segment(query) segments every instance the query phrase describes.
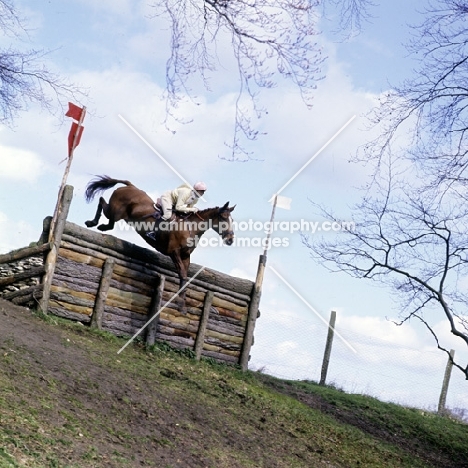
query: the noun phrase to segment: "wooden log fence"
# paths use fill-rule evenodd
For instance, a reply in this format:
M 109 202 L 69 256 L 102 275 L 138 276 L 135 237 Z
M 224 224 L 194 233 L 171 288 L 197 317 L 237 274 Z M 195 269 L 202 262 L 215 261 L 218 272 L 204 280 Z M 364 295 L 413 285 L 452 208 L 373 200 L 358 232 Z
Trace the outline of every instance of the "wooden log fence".
M 258 294 L 252 281 L 234 277 L 206 268 L 186 288 L 186 308 L 184 312 L 179 310 L 178 301 L 167 303 L 179 290 L 179 279 L 170 259 L 152 250 L 141 247 L 107 234 L 103 234 L 69 222 L 65 218 L 71 198 L 72 188 L 64 190 L 64 216 L 57 222 L 54 236 L 49 233 L 51 217 L 44 219 L 40 245 L 23 249 L 0 256 L 0 265 L 14 262 L 27 257 L 41 255 L 45 258 L 44 265 L 0 278 L 0 290 L 20 280 L 34 276 L 42 277 L 42 283 L 3 294 L 4 298 L 25 303 L 34 296 L 44 312 L 89 324 L 90 326 L 109 331 L 120 336 L 132 336 L 147 324 L 145 331 L 140 337 L 147 345 L 152 345 L 157 341 L 164 341 L 175 347 L 192 349 L 197 359 L 208 357 L 228 363 L 246 365 L 250 351 L 254 321 L 258 314 Z M 189 278 L 202 268 L 193 263 L 189 270 Z

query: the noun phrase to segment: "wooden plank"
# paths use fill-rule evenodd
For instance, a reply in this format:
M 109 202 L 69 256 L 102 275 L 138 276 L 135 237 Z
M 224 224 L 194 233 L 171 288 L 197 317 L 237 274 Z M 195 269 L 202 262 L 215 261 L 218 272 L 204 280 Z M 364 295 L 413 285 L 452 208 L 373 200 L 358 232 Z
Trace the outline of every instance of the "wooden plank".
M 233 364 L 237 364 L 238 362 L 238 357 L 236 356 L 232 356 L 217 352 L 204 350 L 202 354 L 203 357 L 211 358 L 216 360 L 222 362 Z
M 12 303 L 25 306 L 31 302 L 35 307 L 42 296 L 42 284 L 40 288 L 37 287 L 31 288 L 32 290 L 28 292 L 22 289 L 22 294 L 10 300 Z
M 172 304 L 167 305 L 162 307 L 160 313 L 160 320 L 165 320 L 171 322 L 178 323 L 195 324 L 198 328 L 198 324 L 200 319 L 200 314 L 193 314 L 189 312 L 185 313 L 180 312 L 176 305 Z
M 98 283 L 75 277 L 73 278 L 56 273 L 58 268 L 59 263 L 58 262 L 52 283 L 52 285 L 64 288 L 72 288 L 76 291 L 85 292 L 91 294 L 95 296 L 98 290 Z
M 204 346 L 204 350 L 206 350 L 216 352 L 227 355 L 235 356 L 239 357 L 240 355 L 240 349 L 238 348 L 231 348 L 233 349 L 225 348 L 220 346 L 215 343 L 210 343 L 206 342 Z
M 14 299 L 26 296 L 31 296 L 33 300 L 34 298 L 40 299 L 42 294 L 42 290 L 43 286 L 41 285 L 35 285 L 28 287 L 19 289 L 19 290 L 7 293 L 2 296 L 3 299 L 15 302 Z
M 137 330 L 137 328 L 133 326 L 128 325 L 116 322 L 108 321 L 103 321 L 102 330 L 110 332 L 118 336 L 127 337 L 133 336 Z
M 59 251 L 59 255 L 64 258 L 71 260 L 79 264 L 88 265 L 96 267 L 102 269 L 103 263 L 104 265 L 105 258 L 99 258 L 89 254 L 78 252 L 74 250 L 68 248 L 60 247 Z
M 198 330 L 198 323 L 191 324 L 187 324 L 177 323 L 171 321 L 167 321 L 160 319 L 158 326 L 158 332 L 164 333 L 168 335 L 189 336 L 195 338 Z
M 99 266 L 94 266 L 83 263 L 60 256 L 57 262 L 56 268 L 56 272 L 63 277 L 69 278 L 66 281 L 74 281 L 75 279 L 89 281 L 95 283 L 97 288 L 97 284 L 99 283 L 102 271 L 102 264 Z
M 222 299 L 215 296 L 213 299 L 213 306 L 222 309 L 231 311 L 243 315 L 247 315 L 248 311 L 248 307 L 246 306 L 240 306 L 231 302 Z
M 205 342 L 204 348 L 211 346 L 215 348 L 219 351 L 231 352 L 240 353 L 241 349 L 241 345 L 233 344 L 228 344 L 227 342 L 208 337 L 206 337 Z
M 28 278 L 42 276 L 45 271 L 44 266 L 39 267 L 33 267 L 22 272 L 18 273 L 5 277 L 0 277 L 0 287 L 3 287 L 25 279 L 30 279 Z
M 186 338 L 178 336 L 174 336 L 166 335 L 158 331 L 157 335 L 156 337 L 158 341 L 165 341 L 172 345 L 176 345 L 179 348 L 185 349 L 183 348 L 193 349 L 194 341 L 194 339 L 190 338 Z
M 229 319 L 233 319 L 237 322 L 241 324 L 245 324 L 247 320 L 247 315 L 231 310 L 226 309 L 219 307 L 217 307 L 217 308 L 219 315 L 225 317 Z
M 214 294 L 213 301 L 213 306 L 222 308 L 236 312 L 241 315 L 247 315 L 248 310 L 248 306 L 246 305 L 241 306 L 233 302 L 229 302 Z M 195 290 L 191 284 L 186 290 L 186 297 L 189 298 L 194 299 L 199 301 L 201 306 L 204 300 L 205 294 L 207 289 L 211 290 L 211 285 L 206 285 L 205 290 L 198 288 L 201 290 Z M 166 289 L 168 291 L 175 293 L 179 290 L 179 283 L 174 283 L 168 278 Z
M 211 330 L 207 329 L 209 330 L 206 330 L 206 339 L 211 338 L 213 338 L 223 342 L 228 343 L 242 344 L 243 342 L 243 336 L 235 336 Z
M 118 320 L 118 317 L 128 318 L 145 323 L 147 318 L 146 314 L 142 314 L 137 312 L 130 311 L 130 310 L 117 307 L 110 306 L 106 303 L 104 310 L 104 316 L 106 316 L 108 320 L 114 319 Z
M 44 252 L 49 251 L 51 247 L 51 243 L 47 243 L 39 245 L 32 247 L 27 247 L 12 251 L 8 253 L 0 255 L 0 264 L 2 264 L 17 261 L 29 257 L 38 255 Z
M 154 282 L 157 276 L 151 277 L 152 282 L 141 281 L 141 279 L 137 279 L 123 276 L 119 275 L 114 269 L 112 278 L 111 279 L 111 286 L 117 289 L 124 290 L 122 291 L 137 292 L 148 294 L 150 297 L 153 293 L 154 289 Z
M 207 324 L 207 329 L 215 331 L 229 335 L 243 337 L 245 332 L 245 327 L 230 323 L 226 322 L 221 322 L 217 320 L 210 319 Z
M 124 291 L 121 291 L 112 287 L 109 287 L 107 298 L 107 304 L 114 307 L 119 307 L 134 311 L 146 315 L 150 306 L 151 298 L 142 294 Z
M 91 315 L 94 305 L 95 299 L 93 295 L 86 293 L 74 291 L 67 288 L 60 288 L 54 285 L 52 285 L 50 293 L 50 298 L 60 303 L 65 307 L 69 307 L 73 310 L 71 307 L 75 305 L 80 307 L 84 307 L 90 311 L 85 314 Z
M 162 334 L 169 337 L 177 337 L 175 336 L 193 339 L 191 347 L 193 349 L 194 342 L 196 337 L 197 327 L 193 326 L 191 331 L 185 328 L 183 329 L 177 328 L 174 326 L 167 326 L 160 322 L 157 333 L 157 335 Z
M 51 308 L 59 309 L 63 311 L 63 314 L 60 316 L 66 316 L 66 312 L 71 312 L 70 317 L 74 315 L 76 317 L 82 315 L 88 316 L 87 322 L 89 321 L 92 313 L 92 307 L 76 304 L 67 303 L 64 301 L 51 297 L 50 302 Z M 85 320 L 81 317 L 76 319 L 79 321 Z
M 77 321 L 84 323 L 89 323 L 91 318 L 90 315 L 87 315 L 80 312 L 75 312 L 63 307 L 59 304 L 54 301 L 55 300 L 50 300 L 49 305 L 49 312 L 54 315 Z

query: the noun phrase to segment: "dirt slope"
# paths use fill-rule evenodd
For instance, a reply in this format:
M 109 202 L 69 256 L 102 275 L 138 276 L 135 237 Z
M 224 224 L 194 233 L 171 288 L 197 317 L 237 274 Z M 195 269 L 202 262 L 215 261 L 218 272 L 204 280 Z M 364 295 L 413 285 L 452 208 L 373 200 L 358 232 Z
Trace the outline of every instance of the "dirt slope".
M 421 446 L 420 441 L 398 436 L 359 417 L 335 409 L 323 399 L 265 377 L 264 386 L 250 386 L 248 374 L 223 373 L 222 368 L 185 359 L 184 363 L 166 355 L 173 354 L 163 350 L 150 353 L 138 349 L 116 354 L 123 342 L 109 336 L 90 335 L 84 326 L 56 324 L 53 318 L 46 322 L 29 311 L 0 299 L 0 467 L 136 467 L 140 466 L 198 468 L 285 467 L 429 467 L 468 467 L 468 449 L 455 460 L 450 454 L 431 446 Z M 410 460 L 413 452 L 421 452 L 414 463 Z M 294 397 L 293 405 L 285 394 Z M 322 410 L 312 412 L 306 406 Z

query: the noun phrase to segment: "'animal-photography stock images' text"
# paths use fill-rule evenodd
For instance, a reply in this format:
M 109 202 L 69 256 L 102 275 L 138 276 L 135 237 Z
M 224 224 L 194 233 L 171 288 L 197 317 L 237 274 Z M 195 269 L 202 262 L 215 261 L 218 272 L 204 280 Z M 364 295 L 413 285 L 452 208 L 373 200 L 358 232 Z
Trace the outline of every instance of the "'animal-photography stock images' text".
M 233 245 L 239 247 L 260 247 L 269 249 L 273 247 L 287 247 L 291 244 L 289 235 L 297 234 L 312 235 L 319 233 L 334 233 L 355 231 L 356 226 L 354 221 L 310 221 L 302 219 L 295 221 L 262 221 L 250 219 L 243 221 L 232 221 L 232 227 L 235 233 Z M 202 221 L 190 221 L 186 220 L 157 222 L 153 221 L 146 221 L 126 222 L 122 220 L 116 224 L 116 228 L 123 231 L 135 230 L 158 231 L 171 231 L 186 230 L 194 234 L 188 241 L 190 245 L 201 247 L 221 247 L 225 245 L 220 237 L 202 237 L 196 233 L 214 228 L 222 230 L 227 229 L 229 223 L 221 220 L 217 226 L 213 226 L 212 220 Z

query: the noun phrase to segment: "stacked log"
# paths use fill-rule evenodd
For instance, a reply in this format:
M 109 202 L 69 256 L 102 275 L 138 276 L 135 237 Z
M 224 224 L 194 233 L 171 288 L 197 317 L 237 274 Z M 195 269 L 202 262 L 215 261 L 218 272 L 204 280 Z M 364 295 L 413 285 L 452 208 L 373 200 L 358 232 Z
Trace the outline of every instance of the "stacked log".
M 197 357 L 204 356 L 231 363 L 239 363 L 253 286 L 251 281 L 232 277 L 208 268 L 203 269 L 186 289 L 185 310 L 181 310 L 179 300 L 176 294 L 179 288 L 179 281 L 171 260 L 156 252 L 130 243 L 116 237 L 87 229 L 66 221 L 63 233 L 51 285 L 48 312 L 85 323 L 92 323 L 119 336 L 132 336 L 147 324 L 148 319 L 154 320 L 152 332 L 156 340 L 166 342 L 175 347 L 195 349 L 197 344 Z M 107 268 L 105 290 L 101 290 L 103 282 L 103 270 L 107 259 L 112 259 L 111 269 Z M 202 267 L 193 263 L 189 270 L 189 277 L 193 277 Z M 46 219 L 43 225 L 46 233 L 51 219 Z M 155 310 L 155 300 L 160 301 L 162 309 Z M 155 294 L 159 286 L 163 287 L 157 300 Z
M 22 248 L 6 254 L 0 255 L 0 297 L 19 305 L 34 307 L 42 294 L 41 278 L 44 273 L 43 258 L 43 254 L 50 248 L 49 244 L 43 244 L 30 247 Z

